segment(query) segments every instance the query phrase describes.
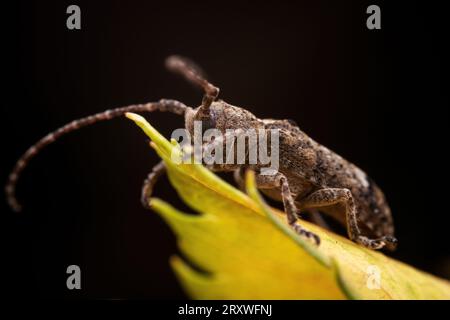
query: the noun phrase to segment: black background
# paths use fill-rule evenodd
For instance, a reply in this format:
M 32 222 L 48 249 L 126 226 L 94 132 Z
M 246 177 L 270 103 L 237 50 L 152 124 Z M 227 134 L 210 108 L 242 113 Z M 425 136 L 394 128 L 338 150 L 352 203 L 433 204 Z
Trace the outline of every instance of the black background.
M 431 273 L 450 278 L 450 260 L 447 225 L 448 178 L 445 134 L 448 124 L 447 113 L 449 102 L 444 44 L 448 41 L 443 8 L 436 4 L 405 2 L 385 3 L 322 1 L 275 2 L 251 1 L 244 3 L 221 2 L 83 1 L 16 2 L 2 8 L 3 78 L 1 117 L 2 149 L 1 181 L 5 181 L 9 170 L 27 147 L 48 132 L 71 120 L 109 108 L 166 98 L 178 99 L 192 106 L 199 105 L 202 93 L 164 69 L 163 62 L 167 55 L 176 53 L 191 57 L 205 69 L 213 83 L 221 88 L 221 98 L 232 104 L 245 107 L 261 118 L 293 118 L 310 136 L 355 163 L 371 175 L 384 190 L 393 211 L 400 247 L 392 256 Z M 142 133 L 129 120 L 117 119 L 73 133 L 47 149 L 34 159 L 20 181 L 18 195 L 25 207 L 22 214 L 14 214 L 1 201 L 4 273 L 11 296 L 66 298 L 184 298 L 183 293 L 168 265 L 168 257 L 177 252 L 173 234 L 157 215 L 140 207 L 139 196 L 142 180 L 158 160 Z M 167 136 L 184 122 L 172 114 L 145 115 L 155 127 Z M 66 267 L 71 264 L 81 265 L 83 291 L 66 290 Z M 369 4 L 379 4 L 382 12 L 382 30 L 366 29 L 366 9 Z M 80 5 L 82 14 L 82 30 L 66 29 L 66 7 L 71 4 Z M 156 195 L 185 209 L 165 178 L 157 187 Z

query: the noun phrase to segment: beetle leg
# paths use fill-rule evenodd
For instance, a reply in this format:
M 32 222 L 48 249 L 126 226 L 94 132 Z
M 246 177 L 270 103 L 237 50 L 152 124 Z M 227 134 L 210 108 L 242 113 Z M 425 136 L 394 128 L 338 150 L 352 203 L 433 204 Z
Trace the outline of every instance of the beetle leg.
M 314 192 L 305 198 L 298 201 L 300 208 L 303 209 L 317 208 L 331 206 L 339 204 L 343 205 L 345 209 L 347 227 L 347 231 L 350 239 L 362 245 L 371 249 L 380 249 L 387 245 L 390 247 L 394 247 L 398 241 L 393 237 L 387 236 L 375 239 L 370 239 L 362 234 L 358 226 L 358 213 L 351 191 L 344 188 L 341 189 L 337 188 L 326 188 Z
M 144 180 L 141 193 L 141 199 L 142 205 L 146 208 L 150 208 L 150 200 L 153 190 L 154 187 L 159 177 L 165 173 L 166 172 L 166 168 L 163 161 L 161 161 L 153 167 L 151 172 L 150 172 L 145 180 Z
M 298 210 L 291 192 L 287 178 L 281 173 L 277 173 L 276 175 L 256 175 L 256 183 L 259 189 L 266 189 L 279 188 L 281 191 L 281 195 L 288 223 L 293 229 L 297 234 L 304 236 L 308 238 L 312 238 L 318 246 L 320 244 L 320 240 L 319 236 L 312 232 L 306 229 L 301 225 L 298 222 L 297 214 Z

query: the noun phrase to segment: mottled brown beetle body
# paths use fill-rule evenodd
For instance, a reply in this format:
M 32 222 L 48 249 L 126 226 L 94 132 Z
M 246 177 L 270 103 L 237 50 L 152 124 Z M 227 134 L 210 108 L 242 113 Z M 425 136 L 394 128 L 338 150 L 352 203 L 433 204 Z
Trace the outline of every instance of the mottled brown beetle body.
M 356 166 L 329 149 L 321 145 L 309 137 L 297 127 L 286 121 L 272 121 L 263 120 L 269 128 L 277 127 L 286 129 L 284 140 L 280 145 L 280 172 L 286 176 L 291 186 L 301 186 L 294 189 L 294 197 L 301 210 L 301 199 L 316 191 L 329 188 L 348 189 L 353 197 L 358 215 L 358 225 L 369 238 L 379 238 L 385 236 L 394 236 L 394 227 L 390 209 L 382 191 L 369 176 Z M 342 205 L 322 206 L 319 211 L 325 212 L 346 226 L 345 210 Z M 292 161 L 282 161 L 286 158 L 292 158 Z M 292 155 L 292 150 L 297 150 L 296 155 Z
M 327 214 L 346 226 L 349 238 L 358 243 L 369 248 L 378 249 L 385 247 L 391 250 L 395 249 L 397 241 L 394 237 L 394 229 L 390 209 L 381 190 L 362 170 L 330 150 L 311 139 L 290 120 L 259 119 L 247 110 L 229 104 L 217 98 L 219 90 L 204 78 L 199 68 L 189 60 L 176 56 L 167 58 L 166 65 L 169 69 L 182 75 L 191 82 L 201 87 L 205 92 L 201 105 L 194 109 L 174 100 L 162 100 L 158 102 L 124 107 L 107 111 L 74 121 L 49 134 L 30 147 L 18 161 L 10 176 L 6 189 L 8 203 L 16 211 L 20 210 L 20 206 L 15 197 L 15 186 L 21 172 L 32 157 L 44 147 L 65 134 L 96 122 L 111 119 L 129 112 L 142 112 L 165 111 L 184 116 L 186 129 L 193 134 L 194 121 L 201 121 L 206 128 L 215 128 L 224 133 L 224 138 L 215 140 L 206 144 L 224 144 L 226 139 L 226 130 L 233 129 L 237 132 L 243 132 L 247 129 L 279 129 L 279 169 L 277 175 L 259 175 L 260 165 L 216 164 L 207 167 L 214 171 L 233 171 L 237 183 L 242 187 L 245 170 L 254 169 L 257 186 L 265 194 L 273 199 L 283 201 L 288 223 L 298 234 L 313 239 L 318 245 L 320 241 L 318 236 L 304 228 L 297 219 L 301 212 L 307 212 L 319 219 L 318 212 Z M 150 197 L 157 179 L 165 172 L 164 162 L 160 162 L 152 170 L 145 181 L 142 191 L 142 201 L 146 208 L 150 206 Z
M 291 120 L 259 119 L 247 110 L 229 104 L 221 100 L 212 103 L 210 107 L 210 118 L 214 123 L 214 127 L 225 133 L 226 129 L 279 129 L 280 134 L 279 167 L 280 176 L 276 177 L 256 175 L 257 185 L 261 191 L 272 199 L 285 202 L 286 210 L 291 205 L 286 195 L 284 200 L 282 186 L 278 180 L 283 175 L 287 180 L 289 192 L 296 208 L 294 215 L 297 216 L 302 210 L 317 216 L 317 210 L 330 216 L 345 226 L 351 239 L 371 248 L 378 249 L 385 246 L 389 249 L 394 249 L 396 245 L 393 223 L 391 212 L 383 193 L 377 185 L 360 169 L 337 154 L 313 140 L 307 135 Z M 235 171 L 235 179 L 242 188 L 245 169 L 251 169 L 258 173 L 260 165 L 249 165 L 221 164 L 207 167 L 215 172 Z M 198 110 L 187 111 L 186 118 L 186 127 L 193 134 L 192 125 Z M 310 232 L 298 227 L 299 233 L 303 233 L 307 236 L 311 236 Z M 296 224 L 293 218 L 291 224 Z

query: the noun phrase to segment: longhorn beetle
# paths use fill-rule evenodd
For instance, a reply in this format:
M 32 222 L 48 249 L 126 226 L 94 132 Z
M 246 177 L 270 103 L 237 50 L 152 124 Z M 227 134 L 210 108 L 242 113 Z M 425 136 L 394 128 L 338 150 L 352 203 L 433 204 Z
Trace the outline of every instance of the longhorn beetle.
M 106 111 L 73 121 L 48 134 L 27 150 L 17 162 L 9 177 L 6 189 L 7 201 L 13 210 L 20 211 L 21 207 L 15 196 L 15 187 L 20 174 L 29 162 L 40 150 L 65 134 L 100 121 L 109 120 L 123 115 L 128 112 L 151 112 L 155 111 L 170 112 L 184 117 L 186 129 L 192 134 L 194 121 L 201 121 L 204 128 L 215 128 L 225 133 L 227 129 L 237 130 L 256 129 L 279 129 L 279 171 L 273 175 L 258 174 L 259 165 L 213 164 L 208 167 L 214 171 L 233 171 L 236 182 L 242 187 L 245 170 L 250 168 L 256 172 L 256 182 L 259 189 L 270 198 L 283 202 L 288 224 L 299 234 L 320 244 L 320 237 L 304 228 L 298 220 L 299 212 L 306 212 L 316 215 L 323 213 L 330 216 L 346 227 L 350 239 L 366 247 L 373 249 L 380 249 L 384 247 L 393 251 L 397 243 L 390 209 L 380 188 L 360 169 L 332 151 L 311 139 L 293 122 L 289 120 L 259 119 L 247 110 L 229 104 L 222 100 L 218 99 L 219 89 L 206 80 L 200 68 L 188 59 L 177 56 L 171 56 L 166 59 L 166 68 L 183 76 L 190 82 L 203 89 L 204 93 L 201 105 L 196 108 L 189 107 L 179 101 L 162 99 L 158 102 L 132 105 Z M 165 171 L 164 162 L 159 162 L 152 170 L 143 183 L 141 199 L 145 207 L 150 207 L 150 197 L 157 180 Z

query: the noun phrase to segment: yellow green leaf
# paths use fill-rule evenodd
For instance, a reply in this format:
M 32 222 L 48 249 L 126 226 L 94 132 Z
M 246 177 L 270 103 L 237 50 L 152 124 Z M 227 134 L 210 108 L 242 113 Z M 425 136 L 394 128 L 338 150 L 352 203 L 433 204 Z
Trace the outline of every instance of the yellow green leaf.
M 198 214 L 194 215 L 180 212 L 161 199 L 151 199 L 151 205 L 171 227 L 176 235 L 179 247 L 185 259 L 178 256 L 172 257 L 171 264 L 181 284 L 190 296 L 197 299 L 410 299 L 450 299 L 450 285 L 448 281 L 433 276 L 390 258 L 381 253 L 364 248 L 345 238 L 302 220 L 303 225 L 320 236 L 321 244 L 317 246 L 294 233 L 287 224 L 284 213 L 267 206 L 258 192 L 251 172 L 246 175 L 246 186 L 248 195 L 238 190 L 199 164 L 178 163 L 182 152 L 175 142 L 169 142 L 143 118 L 135 114 L 127 114 L 152 140 L 152 146 L 165 162 L 170 181 L 182 199 Z

